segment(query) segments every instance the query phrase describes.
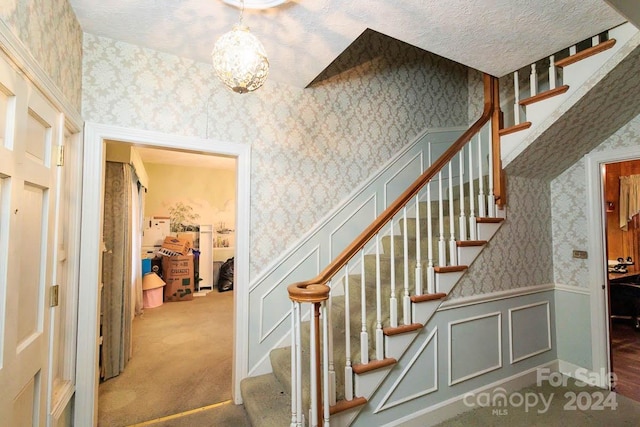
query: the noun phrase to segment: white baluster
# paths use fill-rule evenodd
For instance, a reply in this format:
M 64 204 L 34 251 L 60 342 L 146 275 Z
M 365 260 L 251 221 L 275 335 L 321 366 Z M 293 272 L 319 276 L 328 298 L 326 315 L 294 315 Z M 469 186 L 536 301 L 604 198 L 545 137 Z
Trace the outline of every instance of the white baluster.
M 491 138 L 488 145 L 489 149 L 489 153 L 488 158 L 489 162 L 488 167 L 488 181 L 489 185 L 488 196 L 488 217 L 496 217 L 496 204 L 494 190 L 494 182 L 493 159 L 493 144 Z M 490 120 L 488 124 L 491 133 L 492 126 L 492 122 Z
M 290 427 L 300 427 L 303 425 L 302 416 L 302 409 L 301 405 L 302 399 L 301 381 L 302 375 L 300 363 L 301 357 L 300 316 L 299 307 L 299 303 L 292 301 L 291 324 L 291 337 L 292 341 L 291 354 L 291 407 L 292 414 Z
M 479 180 L 478 187 L 478 217 L 486 217 L 486 201 L 484 191 L 484 182 L 482 154 L 482 131 L 477 134 L 478 141 L 477 143 L 478 165 L 478 176 Z
M 394 221 L 392 219 L 390 222 L 390 284 L 391 288 L 390 305 L 390 323 L 391 327 L 398 327 L 398 316 L 396 290 L 395 263 L 394 225 Z
M 469 163 L 469 185 L 470 203 L 469 226 L 469 232 L 470 240 L 477 240 L 477 232 L 475 210 L 475 201 L 474 179 L 473 168 L 473 159 L 471 147 L 469 144 L 469 157 L 468 155 Z
M 323 419 L 324 421 L 323 426 L 329 426 L 330 412 L 330 405 L 335 405 L 335 383 L 333 387 L 333 394 L 332 392 L 330 371 L 333 357 L 330 358 L 330 350 L 327 344 L 331 342 L 327 305 L 324 301 L 321 305 L 321 312 L 323 335 L 323 374 Z M 333 380 L 335 381 L 335 371 L 334 373 Z
M 326 335 L 327 339 L 326 344 L 323 346 L 328 348 L 328 383 L 329 387 L 328 392 L 330 397 L 329 402 L 330 405 L 336 405 L 336 376 L 334 362 L 333 339 L 333 329 L 332 319 L 330 315 L 332 312 L 332 307 L 333 293 L 331 292 L 327 301 L 326 300 L 327 307 L 326 312 L 328 313 L 326 321 L 328 324 L 328 330 Z M 330 284 L 331 290 L 334 287 Z
M 449 253 L 450 265 L 458 265 L 457 252 L 457 247 L 455 235 L 455 229 L 454 225 L 455 221 L 454 216 L 454 206 L 453 183 L 453 176 L 452 171 L 453 165 L 451 161 L 448 164 L 448 195 L 449 199 L 448 203 L 449 215 L 450 237 L 449 244 Z
M 346 358 L 345 369 L 345 379 L 344 383 L 345 389 L 345 400 L 353 400 L 353 373 L 351 357 L 351 334 L 350 330 L 351 326 L 350 321 L 350 312 L 349 265 L 348 262 L 345 268 L 344 286 L 345 312 L 345 353 Z
M 444 219 L 443 198 L 442 179 L 442 175 L 441 170 L 438 174 L 438 209 L 439 239 L 438 244 L 439 266 L 446 266 L 446 245 L 444 237 Z
M 376 254 L 376 359 L 380 360 L 384 359 L 384 338 L 382 326 L 382 299 L 381 288 L 380 265 L 380 256 L 379 233 L 375 236 Z
M 410 303 L 411 305 L 409 290 L 409 266 L 408 241 L 407 218 L 407 211 L 406 206 L 403 209 L 403 240 L 404 262 L 404 277 L 403 300 L 403 322 L 406 326 L 411 323 L 410 318 Z
M 319 403 L 317 397 L 318 383 L 320 379 L 317 376 L 316 367 L 318 362 L 316 355 L 316 331 L 314 323 L 315 323 L 315 311 L 313 308 L 310 320 L 310 392 L 311 402 L 310 407 L 309 424 L 312 426 L 317 426 L 318 414 L 319 409 L 318 407 Z
M 459 161 L 459 189 L 460 197 L 459 204 L 460 208 L 459 225 L 459 229 L 460 240 L 467 240 L 467 234 L 465 204 L 464 198 L 465 200 L 464 171 L 464 151 L 462 148 L 458 155 Z
M 415 222 L 416 254 L 415 282 L 415 295 L 422 295 L 422 274 L 421 267 L 422 269 L 421 254 L 420 216 L 419 201 L 419 195 L 416 196 L 415 206 L 416 208 L 415 213 L 416 217 Z
M 576 54 L 577 52 L 577 46 L 575 45 L 569 47 L 569 56 L 572 56 Z
M 431 185 L 431 181 L 429 181 L 426 186 L 427 188 L 427 233 L 428 257 L 427 280 L 427 292 L 431 294 L 435 292 L 435 272 L 434 267 L 433 244 L 432 216 Z
M 369 345 L 369 341 L 368 334 L 366 326 L 366 298 L 365 271 L 364 248 L 361 252 L 361 320 L 361 331 L 360 335 L 361 341 L 360 343 L 361 347 L 361 363 L 365 364 L 369 363 L 369 355 L 368 351 Z
M 531 64 L 530 85 L 530 96 L 535 96 L 538 92 L 538 84 L 537 75 L 536 64 L 534 63 L 532 64 Z
M 592 42 L 592 47 L 593 47 L 597 46 L 600 42 L 600 38 L 599 35 L 595 35 L 597 36 L 593 36 L 591 40 Z
M 520 107 L 519 103 L 520 101 L 519 78 L 519 72 L 515 70 L 514 75 L 514 125 L 520 124 Z
M 549 59 L 550 63 L 549 68 L 549 85 L 550 89 L 555 89 L 557 84 L 556 81 L 556 75 L 555 56 L 551 55 Z

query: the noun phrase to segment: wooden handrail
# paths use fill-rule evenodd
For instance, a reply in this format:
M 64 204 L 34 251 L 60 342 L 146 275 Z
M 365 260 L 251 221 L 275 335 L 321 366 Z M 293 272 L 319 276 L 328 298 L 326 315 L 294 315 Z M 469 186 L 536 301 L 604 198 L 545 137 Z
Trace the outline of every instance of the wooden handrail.
M 316 277 L 308 281 L 295 283 L 287 287 L 290 299 L 297 302 L 319 302 L 328 299 L 330 288 L 326 285 L 333 276 L 371 240 L 425 185 L 470 141 L 495 114 L 495 105 L 494 98 L 497 92 L 497 78 L 484 74 L 484 96 L 485 100 L 483 112 L 479 119 L 466 131 L 406 190 L 386 209 L 336 258 Z

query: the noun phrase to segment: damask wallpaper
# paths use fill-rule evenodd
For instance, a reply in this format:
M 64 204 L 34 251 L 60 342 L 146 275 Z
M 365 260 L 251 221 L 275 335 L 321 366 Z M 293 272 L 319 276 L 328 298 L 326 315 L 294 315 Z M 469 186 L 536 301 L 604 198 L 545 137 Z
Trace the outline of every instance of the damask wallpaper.
M 83 33 L 68 0 L 3 0 L 0 4 L 0 20 L 4 21 L 14 34 L 19 38 L 53 82 L 61 91 L 70 105 L 80 112 L 81 108 L 82 74 L 82 43 Z
M 464 297 L 553 282 L 553 270 L 551 228 L 551 212 L 549 186 L 547 181 L 512 176 L 507 177 L 507 192 L 508 198 L 507 219 L 456 286 L 451 293 L 449 299 Z
M 588 232 L 599 232 L 595 230 L 588 230 L 587 226 L 586 209 L 587 198 L 586 189 L 586 173 L 584 159 L 581 159 L 561 174 L 551 182 L 551 199 L 553 214 L 552 224 L 553 236 L 554 278 L 555 283 L 588 288 L 588 276 L 587 260 L 577 259 L 572 258 L 572 249 L 579 249 L 586 250 L 588 243 Z M 629 147 L 638 147 L 640 139 L 640 114 L 626 124 L 595 148 L 592 152 L 600 152 Z
M 270 79 L 260 91 L 240 96 L 224 88 L 214 76 L 210 64 L 200 63 L 89 34 L 84 35 L 83 115 L 86 121 L 189 136 L 206 137 L 222 141 L 252 144 L 251 184 L 251 233 L 250 276 L 255 277 L 276 257 L 294 243 L 355 188 L 425 128 L 466 125 L 468 118 L 468 75 L 465 67 L 398 42 L 390 42 L 373 34 L 370 42 L 366 60 L 352 59 L 352 67 L 302 90 Z

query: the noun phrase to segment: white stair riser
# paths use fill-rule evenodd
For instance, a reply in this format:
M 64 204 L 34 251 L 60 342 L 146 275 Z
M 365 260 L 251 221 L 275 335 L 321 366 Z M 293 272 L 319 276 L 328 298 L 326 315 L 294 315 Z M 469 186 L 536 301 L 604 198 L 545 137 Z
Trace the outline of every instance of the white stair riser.
M 387 367 L 360 374 L 356 374 L 354 382 L 355 386 L 355 396 L 362 397 L 369 399 L 390 371 L 392 367 Z
M 500 227 L 501 223 L 478 223 L 478 240 L 484 240 L 489 241 L 497 231 Z
M 458 255 L 459 265 L 464 265 L 468 266 L 472 264 L 484 247 L 484 245 L 480 246 L 470 246 L 458 247 Z
M 385 357 L 389 358 L 393 358 L 399 360 L 411 343 L 415 338 L 419 331 L 415 331 L 413 332 L 408 332 L 400 334 L 388 336 L 385 336 Z
M 571 89 L 578 87 L 577 85 L 570 85 L 569 89 L 565 93 L 540 101 L 531 104 L 526 106 L 526 121 L 529 121 L 533 123 L 540 123 L 552 114 L 570 95 L 574 90 Z
M 360 411 L 362 407 L 356 407 L 354 408 L 331 415 L 330 420 L 331 427 L 346 427 L 350 426 L 353 421 Z
M 515 158 L 527 147 L 519 145 L 528 137 L 528 135 L 532 132 L 531 127 L 527 129 L 523 130 L 500 137 L 501 154 L 503 161 L 507 158 Z
M 434 300 L 432 301 L 428 301 L 417 303 L 412 304 L 412 318 L 414 323 L 420 323 L 425 324 L 432 316 L 441 304 L 442 300 Z
M 436 273 L 436 292 L 439 292 L 448 294 L 465 272 L 466 271 L 458 271 L 460 272 L 440 273 Z

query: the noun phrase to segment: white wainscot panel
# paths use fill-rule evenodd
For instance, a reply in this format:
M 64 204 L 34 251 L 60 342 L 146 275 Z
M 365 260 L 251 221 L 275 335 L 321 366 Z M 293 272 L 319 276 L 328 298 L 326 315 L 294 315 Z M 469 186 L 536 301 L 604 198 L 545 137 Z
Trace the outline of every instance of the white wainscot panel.
M 464 319 L 449 323 L 449 385 L 454 385 L 502 367 L 502 339 L 501 312 L 496 312 Z
M 413 182 L 422 174 L 423 168 L 423 160 L 422 153 L 420 152 L 413 156 L 403 165 L 386 181 L 384 186 L 385 196 L 385 206 L 387 206 L 404 192 L 407 188 L 407 184 Z
M 330 233 L 330 241 L 331 251 L 330 249 L 331 260 L 335 259 L 365 228 L 369 224 L 374 221 L 377 216 L 377 208 L 376 210 L 377 199 L 376 194 L 373 194 L 360 205 L 343 221 Z
M 551 330 L 550 309 L 548 300 L 542 302 L 509 309 L 510 360 L 512 364 L 550 350 L 551 350 Z
M 376 409 L 375 413 L 385 410 L 436 391 L 438 388 L 438 364 L 437 327 L 429 335 L 394 383 L 389 390 Z
M 301 261 L 283 275 L 282 279 L 273 283 L 273 286 L 260 296 L 259 309 L 260 307 L 260 322 L 259 326 L 260 332 L 260 342 L 262 342 L 279 326 L 288 318 L 291 309 L 291 305 L 288 294 L 287 288 L 290 284 L 311 279 L 318 274 L 320 262 L 319 248 L 317 246 L 301 259 Z M 259 288 L 255 288 L 252 292 L 259 292 Z

